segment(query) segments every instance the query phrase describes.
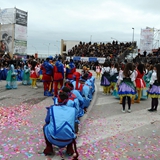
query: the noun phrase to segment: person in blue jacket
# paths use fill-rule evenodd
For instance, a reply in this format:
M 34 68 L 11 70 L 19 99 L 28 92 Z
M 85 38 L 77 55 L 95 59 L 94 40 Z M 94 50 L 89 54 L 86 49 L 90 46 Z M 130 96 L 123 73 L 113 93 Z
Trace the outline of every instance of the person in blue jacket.
M 75 126 L 75 133 L 78 133 L 78 126 L 79 122 L 78 118 L 79 112 L 79 101 L 76 96 L 76 95 L 72 93 L 70 89 L 68 87 L 64 86 L 61 91 L 62 91 L 68 94 L 68 100 L 66 104 L 68 107 L 72 107 L 76 109 L 76 113 Z
M 57 97 L 58 97 L 58 103 L 57 105 L 53 105 L 49 107 L 47 107 L 47 114 L 45 119 L 45 123 L 46 123 L 43 127 L 44 136 L 46 144 L 46 146 L 43 152 L 46 155 L 54 155 L 55 153 L 52 145 L 55 145 L 59 147 L 60 148 L 67 146 L 66 151 L 66 153 L 69 155 L 73 155 L 74 154 L 73 145 L 74 143 L 75 154 L 76 152 L 76 157 L 78 157 L 78 152 L 77 152 L 75 140 L 76 136 L 74 129 L 75 115 L 75 108 L 70 107 L 66 106 L 67 100 L 68 102 L 68 97 L 67 93 L 63 92 L 60 92 Z M 65 128 L 64 130 L 62 129 Z M 65 116 L 64 114 L 65 112 Z
M 84 100 L 82 96 L 78 90 L 74 89 L 74 85 L 69 81 L 66 81 L 64 84 L 64 86 L 68 87 L 71 91 L 72 93 L 76 95 L 76 96 L 79 101 L 79 111 L 78 118 L 82 117 L 84 114 L 84 109 L 83 108 L 84 104 Z

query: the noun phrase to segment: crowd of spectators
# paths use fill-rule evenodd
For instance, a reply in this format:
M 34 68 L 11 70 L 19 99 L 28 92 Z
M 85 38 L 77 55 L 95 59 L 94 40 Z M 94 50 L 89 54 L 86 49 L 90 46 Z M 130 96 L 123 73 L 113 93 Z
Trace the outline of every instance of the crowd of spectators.
M 148 53 L 145 51 L 144 50 L 143 54 L 138 53 L 138 54 L 133 60 L 134 64 L 136 62 L 140 63 L 140 62 L 152 64 L 160 63 L 160 48 L 159 48 L 155 50 L 154 49 L 152 53 Z
M 89 57 L 105 57 L 105 58 L 109 56 L 113 58 L 117 57 L 118 56 L 123 53 L 126 49 L 132 46 L 132 43 L 130 42 L 123 42 L 119 43 L 118 41 L 113 41 L 112 43 L 108 42 L 109 43 L 93 43 L 93 45 L 90 41 L 89 43 L 81 42 L 77 45 L 75 45 L 72 49 L 68 51 L 68 55 L 66 56 L 72 56 Z

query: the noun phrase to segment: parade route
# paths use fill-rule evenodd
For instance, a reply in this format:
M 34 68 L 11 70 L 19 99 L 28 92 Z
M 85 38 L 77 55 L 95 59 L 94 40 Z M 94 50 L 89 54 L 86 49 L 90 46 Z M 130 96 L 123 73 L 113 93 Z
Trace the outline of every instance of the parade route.
M 119 104 L 119 100 L 111 95 L 102 95 L 102 88 L 100 85 L 100 79 L 95 79 L 95 86 L 96 90 L 92 101 L 88 109 L 88 112 L 81 118 L 80 129 L 77 139 L 77 144 L 79 155 L 79 160 L 152 160 L 160 160 L 160 107 L 157 112 L 148 112 L 147 109 L 150 108 L 151 99 L 144 100 L 137 104 L 136 103 L 131 106 L 132 113 L 121 113 L 122 106 Z M 45 107 L 52 105 L 53 101 L 51 97 L 43 97 L 43 86 L 42 82 L 38 82 L 38 89 L 33 89 L 28 86 L 24 86 L 18 81 L 18 89 L 14 90 L 5 90 L 6 81 L 0 81 L 0 153 L 0 160 L 21 160 L 25 159 L 38 160 L 61 160 L 61 158 L 58 154 L 57 147 L 56 150 L 56 155 L 52 157 L 46 157 L 42 154 L 38 154 L 43 150 L 45 146 L 42 128 L 44 124 L 44 120 L 46 115 L 46 111 Z M 62 149 L 66 160 L 72 158 L 65 155 L 65 149 Z M 94 71 L 93 74 L 95 76 Z

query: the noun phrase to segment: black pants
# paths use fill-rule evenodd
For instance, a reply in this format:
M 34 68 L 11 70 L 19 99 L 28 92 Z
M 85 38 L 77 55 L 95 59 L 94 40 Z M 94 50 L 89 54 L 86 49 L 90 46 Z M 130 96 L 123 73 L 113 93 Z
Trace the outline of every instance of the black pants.
M 130 110 L 131 104 L 131 97 L 127 96 L 124 96 L 122 100 L 122 105 L 124 111 L 125 109 L 126 99 L 127 97 L 128 106 L 128 110 Z
M 151 109 L 153 110 L 157 110 L 158 104 L 158 98 L 152 98 L 151 105 Z

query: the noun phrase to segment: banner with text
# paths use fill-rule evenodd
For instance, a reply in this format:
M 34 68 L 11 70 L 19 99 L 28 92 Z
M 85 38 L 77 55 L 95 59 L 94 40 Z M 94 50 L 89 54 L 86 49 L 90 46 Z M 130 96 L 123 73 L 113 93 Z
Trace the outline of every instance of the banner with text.
M 20 40 L 27 41 L 27 27 L 25 26 L 15 24 L 15 39 Z
M 15 23 L 23 26 L 27 26 L 27 21 L 28 13 L 19 9 L 16 9 Z
M 141 29 L 140 45 L 140 52 L 142 55 L 144 51 L 147 51 L 147 54 L 151 53 L 153 48 L 154 33 L 154 29 L 153 28 L 149 28 L 147 29 Z
M 15 11 L 15 8 L 8 8 L 4 9 L 0 9 L 0 23 L 3 24 L 11 24 L 15 23 L 15 16 L 14 18 L 15 14 L 14 15 Z
M 27 41 L 17 40 L 15 40 L 14 43 L 14 53 L 23 54 L 21 55 L 26 54 L 27 54 Z

